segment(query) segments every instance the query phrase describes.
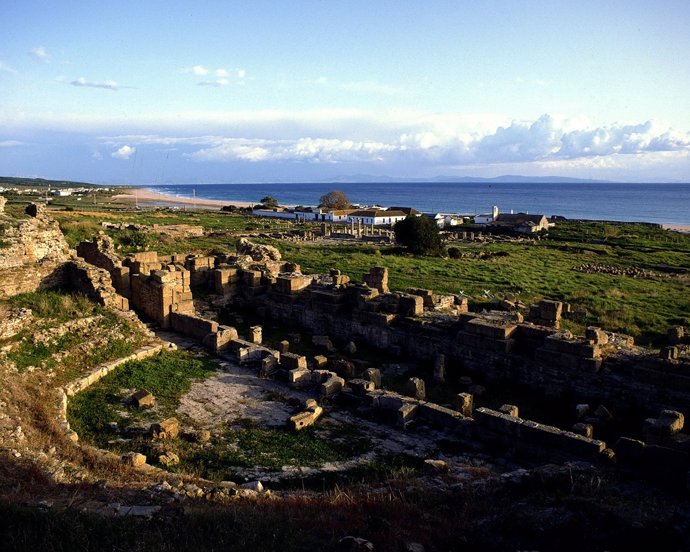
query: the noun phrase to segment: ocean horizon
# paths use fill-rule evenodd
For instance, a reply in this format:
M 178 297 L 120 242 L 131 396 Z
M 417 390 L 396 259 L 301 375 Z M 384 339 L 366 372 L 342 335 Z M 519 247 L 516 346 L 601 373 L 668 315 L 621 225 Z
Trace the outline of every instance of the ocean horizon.
M 354 204 L 413 207 L 422 212 L 472 214 L 489 213 L 493 205 L 498 206 L 500 212 L 523 212 L 578 219 L 642 222 L 665 224 L 690 224 L 690 183 L 557 183 L 459 182 L 386 182 L 382 183 L 292 183 L 210 184 L 149 185 L 146 189 L 174 196 L 257 203 L 265 196 L 274 196 L 280 204 L 314 206 L 318 204 L 320 196 L 334 189 L 344 191 Z

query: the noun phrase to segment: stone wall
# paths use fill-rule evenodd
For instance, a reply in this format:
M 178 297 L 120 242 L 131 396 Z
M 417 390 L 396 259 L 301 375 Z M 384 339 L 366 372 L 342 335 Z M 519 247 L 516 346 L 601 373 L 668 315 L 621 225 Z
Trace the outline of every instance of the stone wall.
M 65 275 L 62 266 L 70 257 L 70 251 L 57 222 L 46 215 L 43 206 L 35 206 L 27 208 L 28 218 L 18 220 L 0 216 L 0 299 L 21 293 L 60 287 L 65 283 Z
M 170 317 L 171 313 L 193 314 L 194 310 L 191 291 L 189 287 L 190 281 L 189 273 L 186 269 L 173 265 L 168 265 L 165 270 L 156 270 L 147 275 L 136 273 L 131 276 L 131 291 L 132 305 L 142 313 L 159 324 L 160 328 L 170 328 Z
M 65 275 L 65 286 L 80 292 L 96 302 L 107 307 L 114 308 L 121 310 L 128 310 L 129 306 L 128 299 L 118 294 L 111 283 L 111 277 L 107 270 L 102 268 L 98 268 L 80 259 L 74 259 L 65 264 L 63 268 Z
M 129 275 L 130 269 L 124 266 L 116 252 L 112 240 L 102 232 L 90 241 L 83 241 L 77 245 L 77 255 L 92 265 L 107 270 L 111 276 L 112 284 L 116 291 L 121 295 L 128 298 L 131 296 Z

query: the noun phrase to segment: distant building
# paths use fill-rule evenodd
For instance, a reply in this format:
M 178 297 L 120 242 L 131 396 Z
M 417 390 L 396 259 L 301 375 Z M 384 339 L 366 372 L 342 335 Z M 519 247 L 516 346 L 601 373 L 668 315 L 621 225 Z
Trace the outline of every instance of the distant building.
M 474 224 L 491 224 L 496 220 L 499 215 L 499 211 L 497 206 L 493 206 L 491 214 L 478 214 L 474 216 Z
M 252 215 L 270 218 L 283 219 L 295 220 L 295 215 L 294 211 L 279 207 L 272 209 L 252 209 Z
M 395 210 L 367 209 L 353 211 L 348 215 L 347 220 L 349 222 L 359 223 L 367 225 L 392 225 L 401 220 L 405 219 L 407 215 L 404 212 Z
M 338 223 L 339 222 L 344 223 L 348 221 L 348 216 L 358 210 L 356 209 L 341 209 L 339 210 L 332 210 L 328 211 L 325 215 L 325 220 L 328 222 Z
M 391 206 L 386 209 L 389 211 L 399 211 L 404 213 L 409 216 L 410 215 L 420 216 L 422 213 L 414 208 L 408 207 Z
M 499 214 L 497 218 L 490 225 L 497 228 L 502 228 L 525 234 L 535 233 L 547 229 L 552 225 L 544 215 L 536 214 L 516 213 L 518 214 Z

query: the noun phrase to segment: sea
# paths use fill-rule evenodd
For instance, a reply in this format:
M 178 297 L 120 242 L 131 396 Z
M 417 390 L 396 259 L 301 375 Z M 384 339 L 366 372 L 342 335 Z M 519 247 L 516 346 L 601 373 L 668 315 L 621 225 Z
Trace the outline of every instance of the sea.
M 552 183 L 464 182 L 460 183 L 438 182 L 387 182 L 381 183 L 283 183 L 150 185 L 147 189 L 175 196 L 258 203 L 264 196 L 273 196 L 283 205 L 316 206 L 322 195 L 333 190 L 343 191 L 353 204 L 407 207 L 413 207 L 422 212 L 469 214 L 490 213 L 492 206 L 496 205 L 501 213 L 520 212 L 577 219 L 641 222 L 665 224 L 690 224 L 690 183 Z

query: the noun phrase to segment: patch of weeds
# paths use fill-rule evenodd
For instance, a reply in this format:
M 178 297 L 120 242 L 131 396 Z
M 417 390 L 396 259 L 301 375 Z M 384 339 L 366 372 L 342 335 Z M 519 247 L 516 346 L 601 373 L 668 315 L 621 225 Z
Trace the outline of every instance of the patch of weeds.
M 122 410 L 128 415 L 126 419 L 135 421 L 147 416 L 148 412 L 123 403 L 122 389 L 145 389 L 151 392 L 156 399 L 156 416 L 162 419 L 174 415 L 180 397 L 189 390 L 192 381 L 210 376 L 216 368 L 210 359 L 196 358 L 186 352 L 179 351 L 160 353 L 144 360 L 128 362 L 119 367 L 90 388 L 72 398 L 68 405 L 68 418 L 74 430 L 81 436 L 101 446 L 107 442 L 110 422 L 121 422 L 126 418 L 121 414 Z
M 310 427 L 295 433 L 284 429 L 252 427 L 249 423 L 244 427 L 227 433 L 221 442 L 214 447 L 194 450 L 183 462 L 180 466 L 190 471 L 211 479 L 219 480 L 232 477 L 235 468 L 248 468 L 257 467 L 271 469 L 279 469 L 285 465 L 319 467 L 328 462 L 344 461 L 364 453 L 371 449 L 371 441 L 363 435 L 348 431 L 339 434 L 339 438 L 331 438 L 331 427 L 326 431 L 317 427 Z M 344 438 L 347 433 L 351 438 Z

